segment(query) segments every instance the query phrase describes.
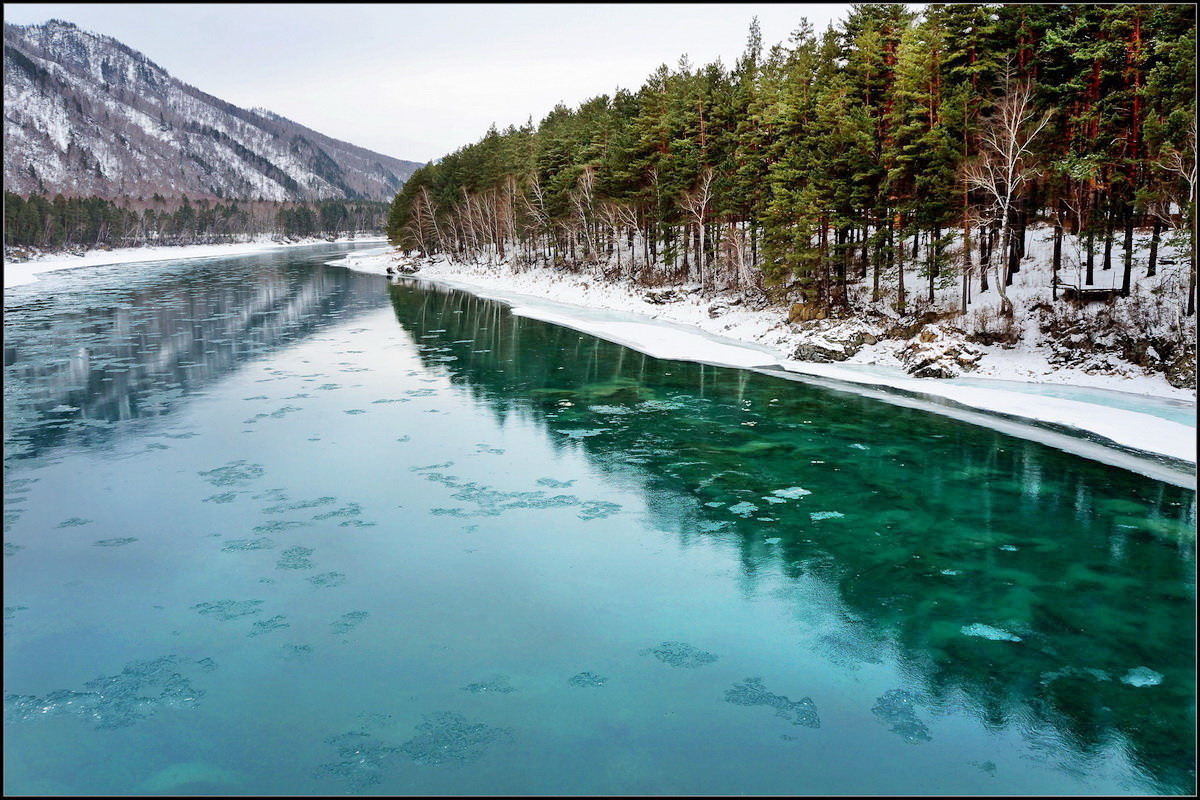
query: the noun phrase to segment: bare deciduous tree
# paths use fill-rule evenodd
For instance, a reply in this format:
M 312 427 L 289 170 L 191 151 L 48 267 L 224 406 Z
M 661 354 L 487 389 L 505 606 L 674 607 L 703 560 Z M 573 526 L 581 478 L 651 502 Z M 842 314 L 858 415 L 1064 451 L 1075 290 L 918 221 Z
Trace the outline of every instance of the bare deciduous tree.
M 696 184 L 693 189 L 683 194 L 681 198 L 681 206 L 688 213 L 699 232 L 699 250 L 696 260 L 700 282 L 704 286 L 706 282 L 706 277 L 704 257 L 705 245 L 705 224 L 707 220 L 708 209 L 712 200 L 715 171 L 707 165 L 701 172 Z
M 1033 87 L 1028 82 L 1012 83 L 1013 70 L 1010 63 L 1004 73 L 1004 94 L 997 103 L 991 117 L 984 122 L 980 156 L 964 164 L 962 176 L 966 186 L 983 191 L 990 200 L 990 215 L 998 222 L 1005 245 L 1001 252 L 1007 253 L 1012 246 L 1013 233 L 1011 223 L 1013 208 L 1026 186 L 1040 172 L 1033 160 L 1031 145 L 1052 117 L 1051 109 L 1038 117 L 1033 99 Z M 1013 306 L 1006 293 L 1007 275 L 999 275 L 998 258 L 993 261 L 996 282 L 1001 298 L 1001 315 L 1012 317 Z

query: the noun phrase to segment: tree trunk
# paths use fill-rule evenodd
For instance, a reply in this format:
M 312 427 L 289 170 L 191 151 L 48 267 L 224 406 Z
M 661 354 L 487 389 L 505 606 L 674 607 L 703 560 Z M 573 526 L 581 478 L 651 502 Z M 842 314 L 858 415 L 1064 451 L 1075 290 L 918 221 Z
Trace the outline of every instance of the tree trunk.
M 1094 285 L 1094 256 L 1095 252 L 1094 241 L 1094 231 L 1090 226 L 1087 232 L 1085 270 L 1085 285 Z
M 1052 264 L 1052 294 L 1054 299 L 1057 299 L 1058 274 L 1061 266 L 1063 228 L 1060 217 L 1056 214 L 1055 225 Z
M 1105 210 L 1104 248 L 1102 266 L 1102 270 L 1107 270 L 1111 269 L 1111 256 L 1113 240 L 1114 216 L 1110 207 Z
M 938 264 L 938 240 L 940 233 L 940 228 L 935 227 L 932 233 L 930 245 L 928 249 L 928 262 L 929 283 L 928 288 L 929 294 L 928 298 L 931 305 L 935 301 L 935 280 L 938 276 L 939 271 Z
M 1152 235 L 1150 244 L 1148 268 L 1147 267 L 1146 277 L 1154 277 L 1156 273 L 1158 250 L 1162 224 L 1161 220 L 1155 215 L 1153 222 Z
M 988 278 L 988 272 L 990 265 L 992 247 L 993 233 L 989 225 L 982 225 L 980 229 L 980 293 L 989 291 Z
M 1133 210 L 1131 205 L 1126 203 L 1124 209 L 1124 232 L 1123 273 L 1121 291 L 1121 297 L 1128 297 L 1131 289 L 1131 279 L 1133 256 Z
M 1008 274 L 1006 278 L 1006 286 L 1012 284 L 1012 275 L 1020 271 L 1020 261 L 1024 254 L 1025 215 L 1023 209 L 1025 203 L 1021 200 L 1017 200 L 1014 211 L 1013 230 L 1010 234 L 1010 253 L 1008 263 Z
M 1004 232 L 1005 243 L 1006 263 L 1005 275 L 1003 283 L 1005 287 L 1013 285 L 1013 274 L 1017 272 L 1019 268 L 1019 258 L 1016 241 L 1017 237 L 1016 232 L 1010 225 Z

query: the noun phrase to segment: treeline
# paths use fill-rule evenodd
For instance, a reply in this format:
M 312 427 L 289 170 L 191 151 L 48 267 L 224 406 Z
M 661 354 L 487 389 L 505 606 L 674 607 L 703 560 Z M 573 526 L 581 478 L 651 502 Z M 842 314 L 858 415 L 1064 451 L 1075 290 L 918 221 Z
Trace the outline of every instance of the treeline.
M 36 193 L 27 197 L 6 191 L 4 195 L 4 245 L 58 249 L 66 247 L 137 246 L 148 244 L 201 244 L 234 241 L 262 234 L 291 237 L 332 236 L 362 232 L 382 232 L 389 206 L 384 202 L 335 200 L 306 203 L 281 203 L 262 201 L 213 202 L 206 199 L 190 200 L 186 197 L 171 201 L 156 194 L 149 202 L 126 198 L 116 201 L 95 197 L 81 198 L 56 195 L 52 200 Z
M 559 104 L 541 123 L 495 131 L 413 174 L 392 204 L 387 229 L 394 244 L 423 253 L 577 268 L 593 264 L 646 283 L 691 279 L 709 287 L 755 287 L 832 309 L 849 306 L 848 285 L 869 287 L 869 302 L 888 302 L 902 312 L 911 295 L 961 283 L 964 311 L 973 289 L 999 291 L 1003 313 L 1013 312 L 1005 290 L 1020 267 L 1030 223 L 1045 222 L 1055 229 L 1054 269 L 1073 259 L 1092 284 L 1097 270 L 1121 268 L 1121 292 L 1128 295 L 1133 279 L 1156 270 L 1157 247 L 1165 232 L 1181 236 L 1192 254 L 1185 309 L 1194 314 L 1196 174 L 1195 9 L 1187 5 L 931 5 L 918 15 L 897 4 L 854 4 L 841 24 L 819 35 L 803 20 L 787 42 L 764 50 L 755 20 L 746 49 L 731 70 L 722 64 L 662 66 L 637 90 L 594 97 L 573 110 Z M 1152 254 L 1137 277 L 1133 273 L 1133 227 L 1153 229 Z M 904 287 L 905 270 L 917 270 L 923 285 Z

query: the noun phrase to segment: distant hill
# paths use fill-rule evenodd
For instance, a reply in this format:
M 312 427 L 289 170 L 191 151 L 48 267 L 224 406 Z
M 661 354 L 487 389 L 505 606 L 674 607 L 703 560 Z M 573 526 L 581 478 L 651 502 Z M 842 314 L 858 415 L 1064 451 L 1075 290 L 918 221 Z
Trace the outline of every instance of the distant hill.
M 4 25 L 4 189 L 22 194 L 41 191 L 68 195 L 198 197 L 277 200 L 365 199 L 390 200 L 406 179 L 421 165 L 376 153 L 326 136 L 264 109 L 244 110 L 177 80 L 142 54 L 112 38 L 84 31 L 69 22 L 52 20 L 42 25 Z

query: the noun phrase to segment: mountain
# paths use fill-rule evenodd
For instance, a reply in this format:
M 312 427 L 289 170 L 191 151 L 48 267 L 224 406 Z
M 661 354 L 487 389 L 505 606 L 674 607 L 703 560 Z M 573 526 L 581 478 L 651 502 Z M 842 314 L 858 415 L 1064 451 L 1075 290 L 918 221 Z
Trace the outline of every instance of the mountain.
M 280 200 L 360 199 L 389 200 L 419 164 L 386 156 L 326 136 L 264 109 L 245 110 L 179 81 L 143 55 L 112 38 L 84 31 L 69 22 L 53 20 L 41 25 L 4 25 L 4 189 L 23 194 L 39 191 L 72 195 L 198 197 Z

